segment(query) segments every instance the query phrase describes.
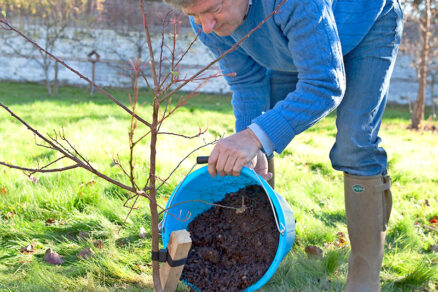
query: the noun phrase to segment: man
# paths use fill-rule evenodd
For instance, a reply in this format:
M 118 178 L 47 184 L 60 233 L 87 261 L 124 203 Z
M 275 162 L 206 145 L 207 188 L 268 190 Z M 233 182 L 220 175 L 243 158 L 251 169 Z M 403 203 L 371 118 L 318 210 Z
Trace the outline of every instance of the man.
M 344 183 L 347 224 L 351 245 L 346 291 L 380 291 L 379 274 L 382 260 L 386 226 L 391 209 L 390 179 L 386 173 L 387 159 L 386 152 L 378 146 L 380 142 L 378 134 L 385 105 L 390 79 L 401 38 L 402 24 L 402 13 L 398 0 L 288 0 L 268 21 L 251 35 L 240 47 L 223 58 L 220 65 L 224 73 L 237 73 L 226 78 L 233 92 L 232 104 L 236 120 L 236 133 L 219 141 L 210 155 L 208 168 L 211 176 L 239 175 L 242 167 L 257 158 L 255 167 L 262 176 L 269 180 L 272 174 L 267 172 L 266 156 L 272 156 L 273 151 L 281 153 L 294 137 L 314 124 L 337 107 L 337 131 L 336 141 L 329 155 L 334 169 L 344 172 Z M 167 0 L 180 8 L 190 17 L 194 30 L 200 33 L 200 40 L 218 57 L 256 26 L 280 4 L 282 0 Z

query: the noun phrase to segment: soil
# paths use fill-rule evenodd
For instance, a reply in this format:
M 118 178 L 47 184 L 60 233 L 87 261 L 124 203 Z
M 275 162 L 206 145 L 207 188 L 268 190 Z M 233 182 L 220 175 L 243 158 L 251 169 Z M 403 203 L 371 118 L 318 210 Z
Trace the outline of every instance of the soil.
M 249 186 L 234 193 L 230 193 L 221 201 L 215 203 L 225 206 L 231 206 L 239 210 L 215 206 L 197 217 L 189 224 L 188 229 L 191 234 L 192 246 L 181 277 L 202 291 L 238 291 L 243 290 L 255 283 L 262 277 L 270 266 L 276 254 L 279 238 L 279 233 L 276 226 L 271 206 L 264 191 L 259 185 Z

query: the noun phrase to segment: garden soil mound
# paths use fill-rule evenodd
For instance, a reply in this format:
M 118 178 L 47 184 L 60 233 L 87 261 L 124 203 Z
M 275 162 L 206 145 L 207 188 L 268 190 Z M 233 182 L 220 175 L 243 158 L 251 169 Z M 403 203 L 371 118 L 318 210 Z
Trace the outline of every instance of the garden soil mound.
M 197 217 L 188 226 L 192 240 L 192 247 L 189 253 L 188 259 L 183 271 L 182 278 L 194 285 L 202 291 L 238 291 L 243 290 L 255 283 L 263 276 L 271 264 L 277 251 L 279 236 L 271 206 L 264 191 L 259 185 L 249 186 L 234 193 L 230 193 L 221 201 L 215 203 L 225 206 L 231 206 L 240 210 L 215 206 Z

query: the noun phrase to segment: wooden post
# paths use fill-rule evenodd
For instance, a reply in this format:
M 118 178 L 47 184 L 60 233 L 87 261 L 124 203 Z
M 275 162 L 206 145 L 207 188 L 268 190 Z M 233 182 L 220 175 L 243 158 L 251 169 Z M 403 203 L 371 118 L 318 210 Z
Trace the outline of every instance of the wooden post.
M 170 256 L 173 261 L 175 261 L 187 258 L 189 251 L 191 247 L 192 241 L 190 237 L 190 233 L 186 230 L 179 230 L 171 233 L 169 241 L 167 248 L 168 252 L 168 256 Z M 184 266 L 184 265 L 179 266 L 175 267 L 172 267 L 166 262 L 161 265 L 160 271 L 160 276 L 162 287 L 164 292 L 175 292 Z
M 91 96 L 94 96 L 95 89 L 93 84 L 95 84 L 95 71 L 96 63 L 99 62 L 100 58 L 100 55 L 94 50 L 88 54 L 88 59 L 92 64 L 92 79 L 91 92 Z

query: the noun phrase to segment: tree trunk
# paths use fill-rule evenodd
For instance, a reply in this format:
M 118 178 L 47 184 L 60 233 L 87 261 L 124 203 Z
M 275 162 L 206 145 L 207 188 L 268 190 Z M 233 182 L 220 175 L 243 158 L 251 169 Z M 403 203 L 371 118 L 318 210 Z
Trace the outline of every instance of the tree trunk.
M 54 69 L 54 79 L 53 92 L 54 96 L 57 96 L 58 94 L 58 77 L 59 67 L 58 62 L 55 62 Z
M 435 120 L 436 116 L 435 101 L 435 96 L 434 92 L 435 86 L 436 74 L 434 74 L 432 75 L 431 86 L 431 96 L 432 106 L 432 116 Z
M 158 131 L 158 122 L 159 104 L 155 99 L 154 103 L 153 116 L 153 120 L 151 130 L 151 138 L 150 147 L 151 151 L 150 156 L 150 170 L 149 174 L 150 202 L 151 221 L 152 239 L 152 252 L 159 252 L 159 242 L 158 219 L 158 213 L 156 201 L 156 151 Z M 160 278 L 159 267 L 159 261 L 153 261 L 152 263 L 153 273 L 154 291 L 159 292 L 163 291 Z
M 52 94 L 52 90 L 49 77 L 49 74 L 48 69 L 49 71 L 49 66 L 46 64 L 44 64 L 44 69 L 43 67 L 45 77 L 45 81 L 47 90 L 47 93 L 50 97 Z
M 430 0 L 425 0 L 425 6 L 426 4 L 425 13 L 425 18 L 423 24 L 423 47 L 420 61 L 419 72 L 419 83 L 418 90 L 417 99 L 412 117 L 411 124 L 411 129 L 418 129 L 420 124 L 424 119 L 425 95 L 425 91 L 427 83 L 427 63 L 429 47 L 429 40 L 430 18 Z

